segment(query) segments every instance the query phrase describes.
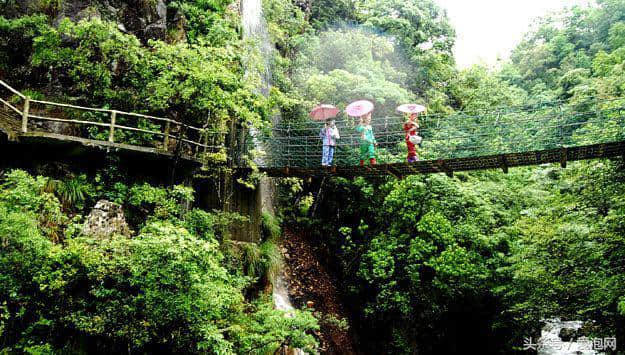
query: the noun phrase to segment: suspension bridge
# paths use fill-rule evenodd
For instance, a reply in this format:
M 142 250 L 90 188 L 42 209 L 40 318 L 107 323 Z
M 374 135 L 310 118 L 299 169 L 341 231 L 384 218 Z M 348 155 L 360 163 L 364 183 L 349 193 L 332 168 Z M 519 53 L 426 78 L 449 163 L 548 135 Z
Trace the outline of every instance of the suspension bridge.
M 419 133 L 424 139 L 418 149 L 420 162 L 405 163 L 405 148 L 402 117 L 375 117 L 372 124 L 378 144 L 376 165 L 359 166 L 358 151 L 359 135 L 355 130 L 356 122 L 348 118 L 336 120 L 341 137 L 337 143 L 334 167 L 321 167 L 322 144 L 318 134 L 322 124 L 310 121 L 277 123 L 269 132 L 236 129 L 234 123 L 222 129 L 207 126 L 198 127 L 170 118 L 32 99 L 0 80 L 0 103 L 0 130 L 11 140 L 23 145 L 35 141 L 68 142 L 95 149 L 125 151 L 165 158 L 177 157 L 186 161 L 202 164 L 214 157 L 228 157 L 223 162 L 242 174 L 253 171 L 244 161 L 253 161 L 260 171 L 271 177 L 356 176 L 376 177 L 389 175 L 399 178 L 414 174 L 444 173 L 452 177 L 454 172 L 490 169 L 500 169 L 507 173 L 509 168 L 559 162 L 564 168 L 570 161 L 625 156 L 625 98 L 583 98 L 575 103 L 551 102 L 525 106 L 500 108 L 487 111 L 463 112 L 450 115 L 429 115 L 421 117 Z

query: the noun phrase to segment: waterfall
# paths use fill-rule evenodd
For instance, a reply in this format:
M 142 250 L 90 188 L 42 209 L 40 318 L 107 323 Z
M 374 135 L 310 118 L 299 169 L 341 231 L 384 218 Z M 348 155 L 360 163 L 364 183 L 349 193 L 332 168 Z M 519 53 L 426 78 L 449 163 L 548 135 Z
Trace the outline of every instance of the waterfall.
M 253 45 L 246 61 L 246 70 L 245 75 L 246 79 L 259 77 L 260 81 L 257 90 L 265 96 L 269 95 L 272 86 L 271 79 L 271 63 L 275 48 L 270 39 L 266 21 L 263 13 L 262 0 L 241 0 L 241 19 L 244 39 L 252 42 Z M 253 126 L 250 130 L 253 145 L 256 151 L 266 153 L 267 149 L 259 137 L 261 135 Z M 262 156 L 255 157 L 254 162 L 260 166 L 265 165 L 266 161 Z M 274 125 L 279 121 L 279 116 L 271 118 Z
M 263 15 L 262 0 L 241 0 L 241 12 L 243 32 L 244 39 L 254 42 L 255 50 L 260 56 L 260 67 L 255 66 L 252 60 L 248 60 L 246 71 L 246 78 L 254 75 L 258 75 L 260 79 L 260 87 L 258 88 L 264 96 L 268 96 L 271 88 L 271 61 L 275 48 L 271 42 L 267 28 L 267 24 Z M 289 297 L 287 284 L 283 274 L 284 270 L 281 270 L 273 281 L 273 285 L 272 296 L 276 309 L 285 311 L 288 318 L 294 315 L 288 311 L 293 311 L 294 309 Z M 274 205 L 273 198 L 275 191 L 275 187 L 270 180 L 266 178 L 261 180 L 259 186 L 263 212 L 267 212 L 274 213 Z M 250 133 L 255 148 L 259 150 L 265 151 L 262 141 L 257 138 L 258 132 L 254 129 L 250 129 Z M 306 353 L 300 349 L 288 349 L 287 353 L 295 355 L 305 355 Z M 280 116 L 275 116 L 271 119 L 274 124 L 280 121 Z M 255 162 L 261 166 L 264 160 L 258 157 Z
M 263 95 L 268 96 L 271 88 L 271 58 L 275 49 L 270 40 L 266 22 L 264 18 L 262 6 L 262 0 L 241 0 L 241 10 L 243 34 L 244 39 L 254 41 L 255 49 L 260 57 L 262 67 L 258 68 L 248 63 L 248 67 L 246 70 L 246 75 L 258 74 L 261 80 L 260 91 Z M 257 71 L 257 73 L 249 72 L 251 71 Z

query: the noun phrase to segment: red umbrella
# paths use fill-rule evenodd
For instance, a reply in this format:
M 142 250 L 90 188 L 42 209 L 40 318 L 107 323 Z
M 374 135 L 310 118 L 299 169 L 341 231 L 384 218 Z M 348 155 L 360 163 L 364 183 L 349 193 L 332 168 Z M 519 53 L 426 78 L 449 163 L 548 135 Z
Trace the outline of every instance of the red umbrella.
M 374 104 L 372 102 L 365 100 L 361 100 L 352 103 L 347 106 L 345 111 L 349 116 L 356 117 L 360 117 L 366 115 L 371 112 L 372 112 L 374 108 Z
M 340 111 L 339 109 L 332 105 L 323 104 L 313 108 L 309 115 L 312 119 L 318 121 L 323 121 L 332 118 L 336 117 Z
M 424 112 L 426 111 L 426 107 L 416 104 L 405 104 L 398 107 L 397 106 L 397 111 L 404 113 L 411 114 Z

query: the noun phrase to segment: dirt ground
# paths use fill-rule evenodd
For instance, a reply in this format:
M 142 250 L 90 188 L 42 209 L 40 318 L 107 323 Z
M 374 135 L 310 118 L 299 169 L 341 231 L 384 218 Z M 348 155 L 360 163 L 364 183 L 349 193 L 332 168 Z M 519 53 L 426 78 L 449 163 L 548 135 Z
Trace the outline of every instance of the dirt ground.
M 290 296 L 296 308 L 308 306 L 313 308 L 320 321 L 321 330 L 317 335 L 320 340 L 320 350 L 322 354 L 360 354 L 356 347 L 357 342 L 350 329 L 339 325 L 331 319 L 348 320 L 348 313 L 344 307 L 339 293 L 336 287 L 337 281 L 319 259 L 320 254 L 310 242 L 305 231 L 296 230 L 285 228 L 283 237 L 282 250 L 285 261 L 285 266 Z

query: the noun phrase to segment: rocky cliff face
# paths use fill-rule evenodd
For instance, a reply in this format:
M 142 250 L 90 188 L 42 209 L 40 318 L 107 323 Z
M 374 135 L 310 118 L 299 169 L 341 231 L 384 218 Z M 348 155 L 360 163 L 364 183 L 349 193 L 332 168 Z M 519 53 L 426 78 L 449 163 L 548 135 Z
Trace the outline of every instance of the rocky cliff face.
M 179 32 L 184 26 L 184 16 L 175 9 L 167 8 L 171 0 L 91 0 L 87 1 L 71 0 L 25 0 L 0 4 L 0 13 L 8 17 L 15 17 L 35 13 L 44 13 L 54 18 L 54 22 L 58 23 L 64 18 L 69 18 L 76 22 L 85 19 L 99 18 L 117 22 L 120 30 L 127 33 L 133 34 L 145 42 L 151 39 L 166 40 L 170 29 Z

